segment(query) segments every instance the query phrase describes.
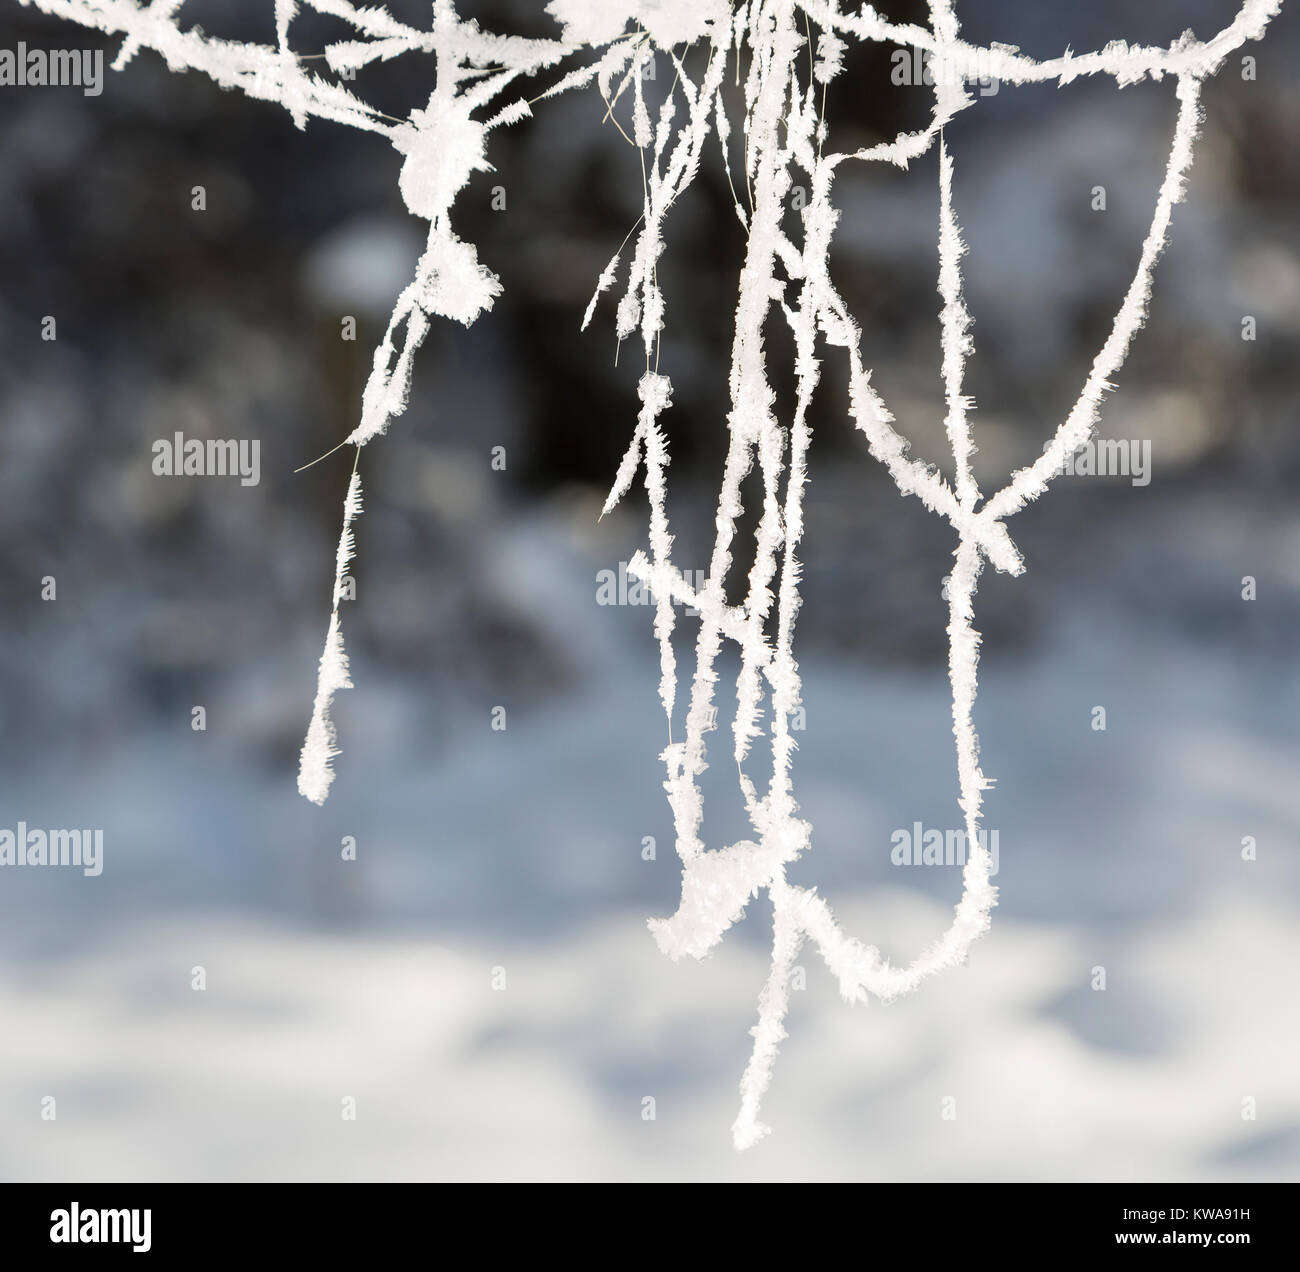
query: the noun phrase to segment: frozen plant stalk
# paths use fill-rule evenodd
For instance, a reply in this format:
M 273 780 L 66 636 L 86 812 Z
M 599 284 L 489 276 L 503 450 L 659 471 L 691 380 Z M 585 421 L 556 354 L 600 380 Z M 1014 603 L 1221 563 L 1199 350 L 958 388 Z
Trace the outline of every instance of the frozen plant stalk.
M 349 23 L 356 37 L 325 48 L 325 69 L 335 75 L 407 53 L 433 55 L 437 80 L 426 107 L 394 122 L 290 49 L 295 0 L 274 0 L 276 45 L 229 42 L 179 27 L 183 0 L 22 0 L 50 13 L 125 37 L 115 65 L 120 70 L 142 48 L 287 109 L 300 127 L 317 117 L 384 135 L 404 158 L 398 184 L 409 211 L 429 223 L 426 251 L 395 305 L 364 392 L 360 422 L 347 440 L 360 450 L 405 409 L 413 360 L 434 315 L 470 324 L 493 303 L 501 284 L 451 226 L 451 206 L 473 172 L 485 168 L 488 134 L 529 115 L 539 100 L 595 83 L 608 116 L 628 115 L 644 193 L 616 316 L 619 340 L 639 338 L 645 359 L 637 425 L 605 506 L 613 509 L 641 472 L 650 507 L 648 547 L 630 567 L 656 594 L 655 632 L 661 653 L 660 696 L 671 726 L 677 704 L 674 602 L 695 608 L 700 620 L 682 738 L 662 753 L 683 878 L 678 912 L 649 926 L 668 955 L 704 957 L 764 889 L 774 909 L 773 950 L 732 1135 L 742 1149 L 766 1134 L 758 1113 L 783 1036 L 791 969 L 805 941 L 814 943 L 849 1002 L 904 995 L 933 973 L 962 962 L 996 904 L 988 854 L 978 838 L 984 778 L 973 719 L 980 644 L 972 606 L 983 563 L 1016 575 L 1024 568 L 1005 521 L 1038 496 L 1095 429 L 1102 399 L 1147 314 L 1153 273 L 1193 159 L 1202 85 L 1239 46 L 1262 37 L 1282 0 L 1245 0 L 1230 25 L 1205 42 L 1187 32 L 1164 49 L 1112 42 L 1099 51 L 1036 61 L 1007 46 L 977 47 L 962 40 L 953 0 L 930 0 L 928 26 L 894 24 L 867 5 L 849 13 L 838 0 L 552 0 L 546 7 L 562 28 L 556 41 L 494 35 L 459 17 L 450 0 L 433 0 L 431 30 L 408 27 L 380 8 L 355 8 L 346 0 L 301 0 L 301 5 Z M 789 722 L 802 693 L 794 649 L 810 401 L 822 371 L 822 347 L 844 351 L 852 419 L 902 495 L 915 496 L 955 531 L 954 564 L 947 583 L 949 664 L 960 801 L 970 850 L 952 925 L 913 963 L 898 968 L 841 929 L 821 896 L 786 880 L 786 866 L 810 846 L 811 827 L 796 815 Z M 944 125 L 976 101 L 965 85 L 989 75 L 1006 84 L 1066 83 L 1085 75 L 1108 75 L 1118 87 L 1172 77 L 1179 108 L 1166 169 L 1132 281 L 1077 399 L 1039 458 L 992 495 L 982 496 L 972 473 L 973 440 L 962 372 L 972 345 L 960 266 L 963 251 Z M 861 360 L 859 328 L 829 278 L 834 178 L 846 161 L 906 165 L 937 149 L 941 365 L 954 483 L 913 458 Z M 674 565 L 665 487 L 669 458 L 661 418 L 671 404 L 672 381 L 658 363 L 666 306 L 656 278 L 668 213 L 695 176 L 714 130 L 746 237 L 729 372 L 728 436 L 708 578 L 692 589 Z M 878 41 L 929 56 L 936 100 L 928 126 L 855 153 L 830 151 L 820 108 L 850 41 Z M 727 639 L 741 651 L 731 745 L 753 837 L 712 850 L 700 838 L 707 734 L 715 728 L 716 661 Z M 335 691 L 349 684 L 337 607 L 361 490 L 355 468 L 345 506 L 330 624 L 298 784 L 306 797 L 324 801 L 336 747 L 328 710 Z M 725 601 L 743 481 L 757 463 L 763 493 L 753 560 L 742 602 Z M 796 401 L 789 421 L 777 418 L 763 335 L 768 320 L 786 322 L 795 345 Z M 743 80 L 744 128 L 735 130 L 723 110 L 724 71 L 731 56 Z M 530 98 L 506 95 L 520 80 L 584 55 L 588 59 Z M 653 113 L 644 90 L 656 52 L 673 64 L 673 85 Z M 784 230 L 786 197 L 797 177 L 811 191 L 795 238 Z M 770 769 L 764 784 L 745 771 L 755 740 L 770 736 Z M 622 247 L 602 273 L 582 325 L 623 271 Z M 733 170 L 732 139 L 743 137 L 743 164 Z

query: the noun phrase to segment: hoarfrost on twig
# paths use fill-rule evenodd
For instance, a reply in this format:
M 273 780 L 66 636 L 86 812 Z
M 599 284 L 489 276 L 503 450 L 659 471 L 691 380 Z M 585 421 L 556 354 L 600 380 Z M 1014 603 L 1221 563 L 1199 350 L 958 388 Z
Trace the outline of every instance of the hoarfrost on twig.
M 1005 46 L 975 47 L 961 39 L 953 0 L 930 0 L 928 27 L 889 22 L 868 5 L 850 13 L 834 0 L 558 0 L 546 6 L 563 31 L 555 41 L 494 35 L 459 17 L 451 0 L 433 0 L 430 30 L 406 27 L 380 8 L 357 9 L 345 0 L 274 0 L 275 47 L 217 39 L 177 25 L 184 0 L 22 0 L 51 14 L 125 37 L 114 67 L 122 69 L 143 49 L 288 110 L 298 127 L 317 117 L 383 135 L 404 157 L 398 184 L 408 209 L 429 223 L 427 245 L 411 282 L 397 298 L 364 392 L 359 422 L 347 440 L 361 452 L 406 406 L 413 360 L 434 315 L 470 324 L 493 303 L 501 284 L 450 224 L 453 203 L 474 171 L 485 168 L 488 134 L 528 116 L 536 102 L 595 82 L 611 120 L 618 107 L 628 112 L 644 196 L 618 310 L 618 338 L 640 337 L 645 359 L 637 423 L 604 508 L 613 509 L 641 472 L 649 503 L 649 557 L 638 551 L 630 568 L 656 595 L 654 628 L 661 654 L 660 696 L 671 728 L 677 704 L 674 604 L 692 605 L 700 617 L 683 737 L 662 752 L 683 875 L 680 909 L 649 927 L 670 957 L 707 955 L 762 890 L 774 908 L 773 950 L 732 1135 L 740 1149 L 767 1133 L 758 1116 L 785 1027 L 791 969 L 805 940 L 816 946 L 849 1002 L 894 998 L 965 958 L 996 903 L 988 853 L 979 835 L 984 778 L 973 719 L 980 645 L 972 608 L 982 564 L 1016 574 L 1024 568 L 1004 521 L 1038 496 L 1095 427 L 1102 401 L 1147 313 L 1154 270 L 1190 168 L 1201 115 L 1200 86 L 1235 48 L 1262 36 L 1282 0 L 1244 0 L 1233 22 L 1206 42 L 1186 33 L 1164 49 L 1113 42 L 1098 51 L 1037 61 Z M 950 523 L 957 539 L 947 589 L 950 681 L 959 793 L 969 846 L 961 895 L 950 927 L 912 964 L 899 968 L 841 930 L 823 898 L 786 880 L 785 868 L 811 844 L 793 794 L 791 723 L 802 689 L 793 650 L 811 399 L 822 373 L 821 347 L 844 350 L 851 417 L 898 488 Z M 1067 83 L 1091 74 L 1109 76 L 1118 87 L 1173 76 L 1179 109 L 1166 169 L 1132 281 L 1077 399 L 1038 459 L 982 501 L 973 473 L 972 403 L 962 389 L 973 324 L 961 290 L 962 241 L 953 196 L 954 160 L 943 131 L 974 99 L 965 85 L 988 75 L 1006 84 Z M 938 146 L 940 361 L 955 485 L 913 457 L 861 359 L 858 326 L 831 282 L 828 258 L 838 215 L 831 200 L 836 172 L 846 161 L 909 165 Z M 669 458 L 661 418 L 671 405 L 672 381 L 658 364 L 666 313 L 656 274 L 669 211 L 694 178 L 714 128 L 746 242 L 729 371 L 728 439 L 709 569 L 702 586 L 691 587 L 673 563 L 666 481 Z M 825 152 L 824 96 L 852 40 L 899 44 L 932 59 L 935 105 L 926 127 L 855 152 Z M 352 26 L 356 37 L 325 48 L 325 65 L 336 74 L 410 53 L 434 56 L 437 82 L 426 106 L 404 121 L 390 119 L 340 84 L 320 76 L 290 46 L 291 27 L 302 8 L 328 14 Z M 706 737 L 714 728 L 718 657 L 726 640 L 740 648 L 732 748 L 753 837 L 709 851 L 701 838 Z M 345 502 L 329 627 L 298 783 L 303 794 L 319 804 L 328 793 L 337 746 L 329 711 L 334 692 L 350 684 L 338 609 L 361 492 L 355 466 Z M 742 601 L 725 599 L 744 480 L 757 462 L 762 492 L 753 560 Z M 777 417 L 763 330 L 775 312 L 788 324 L 795 344 L 796 401 L 788 425 Z M 724 71 L 733 52 L 743 95 L 743 164 L 732 172 L 732 126 L 724 113 Z M 504 96 L 518 83 L 585 51 L 596 55 L 528 98 Z M 654 52 L 670 57 L 677 75 L 655 116 L 644 88 Z M 786 197 L 799 173 L 810 191 L 796 241 L 787 233 Z M 764 732 L 770 735 L 770 772 L 764 789 L 744 768 Z M 617 280 L 626 241 L 602 272 L 582 326 Z M 687 70 L 685 52 L 699 45 L 707 54 L 697 82 Z

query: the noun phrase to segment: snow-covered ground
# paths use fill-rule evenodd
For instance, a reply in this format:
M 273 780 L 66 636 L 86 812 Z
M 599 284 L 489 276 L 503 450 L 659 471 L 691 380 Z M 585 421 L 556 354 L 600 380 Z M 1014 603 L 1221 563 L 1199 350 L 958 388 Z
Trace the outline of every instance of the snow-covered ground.
M 412 704 L 420 688 L 363 661 L 338 711 L 344 749 L 334 794 L 321 811 L 300 800 L 284 767 L 260 767 L 247 739 L 263 716 L 303 717 L 312 669 L 293 648 L 271 652 L 223 707 L 229 734 L 129 735 L 73 781 L 55 765 L 6 780 L 4 805 L 31 824 L 104 826 L 104 875 L 8 870 L 0 908 L 0 1177 L 15 1178 L 1156 1179 L 1300 1177 L 1300 867 L 1296 860 L 1296 674 L 1082 604 L 1060 611 L 1033 649 L 987 656 L 978 716 L 992 791 L 987 824 L 999 832 L 1001 904 L 969 964 L 891 1006 L 846 1007 L 812 952 L 764 1113 L 775 1133 L 742 1157 L 728 1140 L 767 953 L 763 904 L 706 962 L 673 964 L 658 953 L 643 921 L 672 910 L 679 878 L 656 754 L 663 741 L 646 610 L 594 608 L 590 573 L 539 526 L 522 526 L 491 553 L 522 608 L 550 624 L 583 674 L 573 694 L 516 714 L 496 733 L 483 713 Z M 952 825 L 954 788 L 946 687 L 938 669 L 909 671 L 810 652 L 796 788 L 816 833 L 798 880 L 819 883 L 851 933 L 909 959 L 941 930 L 960 887 L 955 868 L 891 865 L 894 829 Z M 705 829 L 717 846 L 738 826 L 711 813 Z M 356 837 L 358 861 L 340 860 L 342 836 Z M 1097 703 L 1108 705 L 1107 731 L 1090 728 Z M 43 1097 L 57 1098 L 57 1121 L 41 1119 Z M 1245 835 L 1256 837 L 1258 860 L 1241 860 Z M 727 801 L 726 761 L 712 796 Z

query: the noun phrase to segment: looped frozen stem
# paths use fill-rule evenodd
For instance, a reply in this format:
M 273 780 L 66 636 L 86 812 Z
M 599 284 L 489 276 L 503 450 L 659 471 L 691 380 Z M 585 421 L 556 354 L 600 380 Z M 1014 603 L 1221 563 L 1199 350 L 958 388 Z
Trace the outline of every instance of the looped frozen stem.
M 284 106 L 298 127 L 322 118 L 385 136 L 404 156 L 399 185 L 409 210 L 429 222 L 428 243 L 413 280 L 397 299 L 364 392 L 360 422 L 346 440 L 359 449 L 405 409 L 414 357 L 435 314 L 470 325 L 492 303 L 500 284 L 450 226 L 451 205 L 473 171 L 488 168 L 483 147 L 490 130 L 520 121 L 542 100 L 595 82 L 611 117 L 628 94 L 644 201 L 618 312 L 618 339 L 639 335 L 647 358 L 637 426 L 604 510 L 617 505 L 641 470 L 650 505 L 649 558 L 638 551 L 630 568 L 656 595 L 655 631 L 661 654 L 660 694 L 671 732 L 663 757 L 683 876 L 681 907 L 671 919 L 650 921 L 657 941 L 672 957 L 707 955 L 760 891 L 768 890 L 774 913 L 773 951 L 732 1136 L 741 1150 L 768 1133 L 757 1114 L 783 1037 L 792 963 L 805 940 L 813 941 L 849 1002 L 892 998 L 964 959 L 997 902 L 988 853 L 979 840 L 984 779 L 973 717 L 980 646 L 972 609 L 982 561 L 1015 575 L 1025 567 L 1004 522 L 1045 490 L 1067 455 L 1092 435 L 1103 399 L 1147 313 L 1153 273 L 1191 165 L 1201 114 L 1200 85 L 1243 42 L 1261 38 L 1282 0 L 1244 0 L 1232 23 L 1205 42 L 1187 33 L 1163 49 L 1113 42 L 1099 51 L 1036 61 L 1007 46 L 975 47 L 961 40 L 953 0 L 930 0 L 930 28 L 889 22 L 868 5 L 845 13 L 838 0 L 672 0 L 553 0 L 548 7 L 564 28 L 561 40 L 498 36 L 458 17 L 452 0 L 434 0 L 431 30 L 406 27 L 381 8 L 356 8 L 347 0 L 274 0 L 275 46 L 215 39 L 177 25 L 183 0 L 20 0 L 124 39 L 114 68 L 153 48 L 175 69 L 195 68 L 220 84 Z M 949 672 L 959 788 L 968 846 L 961 897 L 949 928 L 911 965 L 893 968 L 876 949 L 842 933 L 824 899 L 785 880 L 785 866 L 809 848 L 811 828 L 794 814 L 790 720 L 802 697 L 794 651 L 811 397 L 821 377 L 818 342 L 846 352 L 850 416 L 900 491 L 949 521 L 958 536 L 948 591 Z M 971 403 L 961 388 L 972 320 L 962 297 L 961 242 L 945 126 L 975 101 L 965 85 L 990 74 L 1007 84 L 1058 82 L 1100 73 L 1123 85 L 1174 76 L 1179 110 L 1166 170 L 1132 282 L 1079 396 L 1040 457 L 982 502 L 974 475 Z M 942 376 L 955 485 L 912 456 L 862 362 L 859 328 L 830 281 L 834 176 L 845 161 L 912 164 L 938 143 Z M 729 373 L 729 436 L 707 579 L 691 588 L 674 565 L 666 499 L 667 442 L 659 422 L 671 402 L 671 382 L 658 366 L 665 307 L 657 272 L 667 215 L 693 179 L 714 126 L 746 243 Z M 935 105 L 926 127 L 851 153 L 824 153 L 826 84 L 840 71 L 844 38 L 905 45 L 934 59 Z M 411 52 L 436 57 L 436 83 L 426 108 L 401 121 L 381 113 L 290 48 L 291 25 L 302 6 L 352 26 L 356 38 L 328 45 L 324 66 L 338 74 Z M 754 837 L 710 853 L 700 837 L 705 738 L 715 727 L 716 662 L 725 639 L 741 649 L 732 753 Z M 331 615 L 298 785 L 317 804 L 328 794 L 337 746 L 329 712 L 335 692 L 350 685 L 338 611 L 362 491 L 354 463 L 337 553 Z M 776 417 L 763 329 L 774 307 L 788 323 L 796 345 L 797 402 L 787 430 Z M 729 605 L 726 590 L 744 480 L 757 461 L 763 493 L 744 600 Z M 683 740 L 670 741 L 678 678 L 672 643 L 676 602 L 699 610 L 700 626 Z M 750 53 L 743 84 L 745 210 L 735 192 L 721 86 L 732 48 L 739 84 L 743 51 Z M 598 54 L 531 98 L 504 95 L 515 83 L 587 48 Z M 651 117 L 642 82 L 654 50 L 667 53 L 677 73 L 656 118 Z M 797 169 L 809 181 L 800 246 L 787 235 L 785 199 Z M 771 772 L 765 795 L 745 769 L 754 741 L 771 736 Z M 802 81 L 800 15 L 821 31 L 820 55 Z M 616 280 L 625 242 L 602 273 L 583 324 Z M 696 84 L 682 50 L 707 44 L 708 61 Z

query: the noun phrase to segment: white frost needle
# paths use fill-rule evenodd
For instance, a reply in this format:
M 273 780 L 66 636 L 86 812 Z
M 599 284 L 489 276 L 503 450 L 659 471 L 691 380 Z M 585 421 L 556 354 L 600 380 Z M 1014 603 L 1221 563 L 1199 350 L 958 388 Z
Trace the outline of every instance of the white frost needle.
M 338 753 L 335 728 L 330 714 L 334 696 L 338 690 L 352 687 L 340 623 L 340 603 L 344 596 L 347 567 L 355 551 L 353 524 L 362 509 L 361 481 L 355 460 L 344 503 L 343 522 L 336 554 L 332 608 L 325 645 L 320 661 L 317 690 L 311 718 L 301 753 L 298 787 L 301 794 L 318 805 L 325 801 L 334 776 L 332 760 Z

